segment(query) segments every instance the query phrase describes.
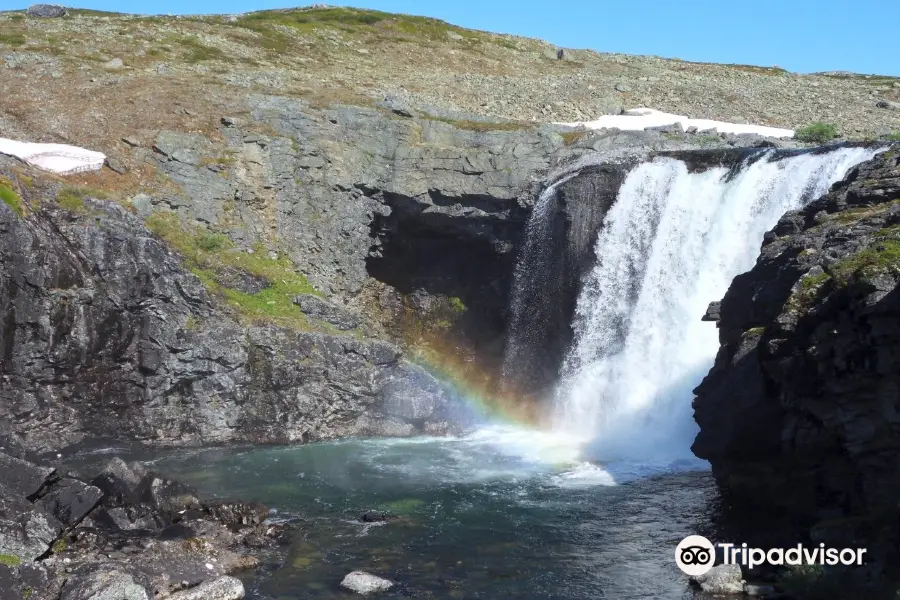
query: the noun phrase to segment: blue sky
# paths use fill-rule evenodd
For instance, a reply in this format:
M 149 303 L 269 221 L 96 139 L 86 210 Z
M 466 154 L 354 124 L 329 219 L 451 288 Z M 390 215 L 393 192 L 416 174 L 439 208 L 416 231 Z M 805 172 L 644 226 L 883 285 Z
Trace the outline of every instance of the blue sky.
M 358 0 L 348 3 L 331 1 L 327 4 L 354 6 L 437 17 L 465 27 L 541 38 L 564 47 L 681 58 L 686 60 L 778 66 L 799 72 L 842 70 L 900 76 L 900 0 L 649 0 L 630 2 L 622 0 L 444 0 L 438 1 L 404 0 Z M 288 1 L 204 0 L 163 0 L 138 2 L 131 0 L 80 0 L 71 3 L 80 7 L 140 13 L 231 13 L 297 5 Z M 23 3 L 0 0 L 0 9 L 23 8 Z

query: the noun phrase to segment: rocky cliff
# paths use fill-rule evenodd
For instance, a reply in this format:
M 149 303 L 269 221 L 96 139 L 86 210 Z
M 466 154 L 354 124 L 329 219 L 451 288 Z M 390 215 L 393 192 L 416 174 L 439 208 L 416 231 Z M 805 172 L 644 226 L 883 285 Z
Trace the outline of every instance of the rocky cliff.
M 900 446 L 898 407 L 900 337 L 896 324 L 900 308 L 900 155 L 896 147 L 857 167 L 827 195 L 801 210 L 786 214 L 766 237 L 755 268 L 736 278 L 722 301 L 712 306 L 706 319 L 718 321 L 721 345 L 714 368 L 696 390 L 695 417 L 701 429 L 693 446 L 694 453 L 710 461 L 717 480 L 735 502 L 788 511 L 805 524 L 840 516 L 875 516 L 894 515 L 899 480 L 895 462 Z M 875 529 L 896 521 L 888 516 Z
M 450 398 L 426 372 L 404 361 L 399 348 L 365 335 L 351 313 L 309 294 L 292 299 L 292 275 L 276 257 L 249 255 L 228 245 L 217 252 L 229 260 L 210 262 L 216 253 L 193 254 L 194 273 L 189 271 L 185 259 L 148 231 L 142 220 L 117 203 L 74 194 L 75 190 L 14 173 L 5 165 L 4 203 L 0 205 L 0 261 L 4 273 L 0 287 L 0 430 L 36 450 L 56 449 L 88 438 L 117 437 L 166 444 L 204 444 L 234 442 L 299 442 L 351 434 L 407 435 L 415 430 L 447 430 Z M 212 248 L 226 242 L 208 233 L 200 235 L 173 225 L 160 231 Z M 270 319 L 251 317 L 248 306 L 271 312 Z M 279 311 L 294 310 L 293 321 Z

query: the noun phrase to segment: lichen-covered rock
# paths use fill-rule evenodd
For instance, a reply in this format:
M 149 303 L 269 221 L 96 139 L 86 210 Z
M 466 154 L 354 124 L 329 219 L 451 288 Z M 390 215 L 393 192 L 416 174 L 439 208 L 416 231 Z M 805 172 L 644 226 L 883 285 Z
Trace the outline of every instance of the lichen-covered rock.
M 799 211 L 786 214 L 767 236 L 755 268 L 735 279 L 721 303 L 719 321 L 721 346 L 714 367 L 696 391 L 695 416 L 701 430 L 692 448 L 697 455 L 710 461 L 719 484 L 735 501 L 785 509 L 807 524 L 822 518 L 850 515 L 882 514 L 895 509 L 900 477 L 896 464 L 900 449 L 900 287 L 900 154 L 895 148 L 856 168 L 828 194 Z

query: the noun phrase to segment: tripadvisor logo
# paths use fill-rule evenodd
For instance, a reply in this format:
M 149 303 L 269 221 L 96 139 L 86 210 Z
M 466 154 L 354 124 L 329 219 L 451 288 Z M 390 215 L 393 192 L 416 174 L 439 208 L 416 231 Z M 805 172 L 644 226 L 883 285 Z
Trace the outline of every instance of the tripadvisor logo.
M 739 545 L 728 543 L 720 543 L 715 545 L 703 536 L 692 535 L 683 539 L 676 548 L 675 554 L 676 564 L 687 575 L 696 577 L 707 573 L 716 562 L 717 546 L 722 565 L 737 564 L 751 569 L 765 563 L 776 566 L 821 565 L 863 565 L 863 556 L 868 550 L 860 548 L 827 548 L 823 542 L 817 547 L 807 548 L 800 544 L 790 548 L 774 548 L 767 550 L 748 547 L 746 543 Z
M 692 535 L 683 539 L 678 545 L 675 552 L 676 562 L 679 568 L 688 575 L 693 576 L 699 576 L 704 574 L 711 569 L 715 561 L 715 549 L 712 543 L 703 536 Z

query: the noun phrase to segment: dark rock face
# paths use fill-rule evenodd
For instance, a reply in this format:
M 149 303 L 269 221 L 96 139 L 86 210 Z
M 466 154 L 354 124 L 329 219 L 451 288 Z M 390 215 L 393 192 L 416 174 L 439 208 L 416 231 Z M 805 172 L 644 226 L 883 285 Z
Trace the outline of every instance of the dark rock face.
M 695 416 L 701 430 L 692 448 L 697 455 L 710 461 L 720 486 L 738 501 L 783 509 L 808 522 L 841 515 L 870 515 L 895 510 L 900 481 L 896 460 L 900 447 L 900 330 L 897 325 L 900 311 L 900 156 L 895 148 L 856 168 L 827 195 L 800 211 L 786 214 L 767 237 L 755 268 L 735 279 L 720 306 L 707 314 L 720 326 L 721 347 L 714 367 L 696 391 Z
M 401 351 L 390 344 L 375 340 L 240 324 L 218 307 L 197 278 L 182 268 L 181 259 L 148 233 L 139 219 L 114 203 L 88 200 L 90 214 L 77 215 L 50 207 L 20 217 L 4 203 L 0 209 L 0 431 L 34 450 L 52 450 L 90 438 L 114 437 L 166 444 L 208 444 L 230 442 L 299 442 L 362 433 L 377 435 L 403 427 L 407 436 L 417 429 L 383 413 L 381 404 L 391 399 L 389 385 L 418 368 L 401 361 Z M 443 405 L 433 412 L 435 422 L 447 423 Z M 416 378 L 437 385 L 424 371 Z

